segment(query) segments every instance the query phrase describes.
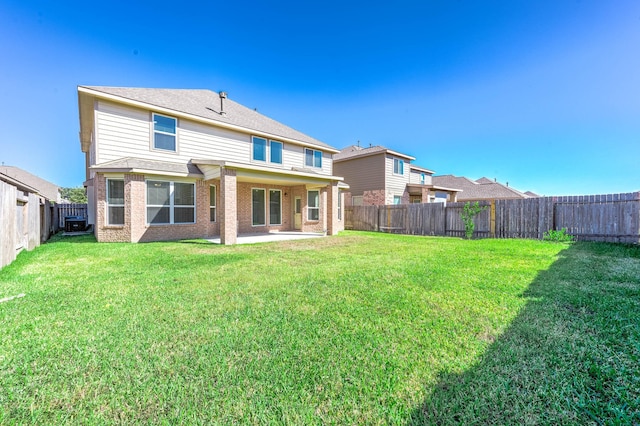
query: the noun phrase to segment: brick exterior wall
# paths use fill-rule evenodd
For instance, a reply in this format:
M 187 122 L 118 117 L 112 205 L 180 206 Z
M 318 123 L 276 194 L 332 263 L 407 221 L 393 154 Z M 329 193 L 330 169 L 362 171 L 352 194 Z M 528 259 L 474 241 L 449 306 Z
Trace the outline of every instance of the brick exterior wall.
M 376 205 L 383 205 L 387 204 L 386 199 L 386 192 L 383 188 L 382 190 L 378 190 L 366 191 L 363 192 L 363 206 Z
M 125 204 L 124 225 L 107 225 L 106 186 L 106 176 L 98 172 L 94 180 L 96 199 L 96 223 L 94 231 L 98 242 L 144 242 L 202 238 L 209 238 L 221 235 L 225 211 L 235 217 L 228 231 L 226 244 L 234 244 L 238 233 L 267 233 L 271 231 L 294 231 L 294 198 L 300 196 L 302 203 L 302 222 L 300 232 L 326 232 L 332 235 L 344 229 L 344 209 L 342 221 L 337 219 L 337 197 L 339 193 L 337 185 L 320 188 L 320 221 L 309 221 L 307 211 L 307 190 L 304 185 L 292 186 L 271 185 L 248 183 L 236 183 L 235 170 L 227 170 L 228 174 L 218 179 L 209 181 L 197 180 L 195 184 L 195 208 L 196 224 L 172 224 L 150 225 L 146 223 L 146 184 L 144 175 L 124 174 Z M 265 188 L 266 208 L 266 226 L 252 226 L 252 188 Z M 281 225 L 269 225 L 269 189 L 281 190 Z M 210 222 L 210 185 L 216 186 L 216 222 Z M 225 178 L 228 184 L 227 191 L 223 189 Z M 170 178 L 157 178 L 164 180 L 173 180 Z
M 238 183 L 238 231 L 240 234 L 249 233 L 267 233 L 271 231 L 289 231 L 293 230 L 293 209 L 292 205 L 293 199 L 292 192 L 292 187 L 286 186 L 271 185 L 254 183 Z M 266 205 L 265 208 L 265 225 L 253 226 L 252 221 L 252 189 L 264 189 Z M 272 226 L 269 222 L 270 217 L 269 200 L 269 190 L 281 190 L 281 224 Z

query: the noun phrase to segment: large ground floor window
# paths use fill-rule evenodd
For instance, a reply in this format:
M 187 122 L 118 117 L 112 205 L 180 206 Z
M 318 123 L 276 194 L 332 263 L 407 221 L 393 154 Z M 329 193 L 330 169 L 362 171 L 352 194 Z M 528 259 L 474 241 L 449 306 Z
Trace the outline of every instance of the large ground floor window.
M 307 192 L 308 198 L 307 206 L 308 220 L 311 221 L 319 221 L 319 217 L 320 197 L 319 199 L 320 191 L 318 190 L 310 190 Z
M 282 225 L 282 217 L 281 198 L 282 191 L 274 189 L 269 189 L 269 225 Z
M 107 225 L 124 225 L 125 221 L 124 214 L 125 210 L 124 203 L 124 180 L 120 179 L 107 179 Z
M 265 189 L 261 188 L 252 188 L 252 226 L 262 226 L 266 225 L 266 208 Z
M 282 191 L 279 189 L 268 189 L 268 200 L 267 197 L 267 189 L 263 188 L 252 188 L 252 226 L 265 226 L 267 223 L 267 216 L 269 225 L 282 225 Z
M 195 185 L 191 183 L 167 181 L 147 180 L 146 183 L 147 188 L 146 193 L 147 224 L 172 224 L 195 223 Z

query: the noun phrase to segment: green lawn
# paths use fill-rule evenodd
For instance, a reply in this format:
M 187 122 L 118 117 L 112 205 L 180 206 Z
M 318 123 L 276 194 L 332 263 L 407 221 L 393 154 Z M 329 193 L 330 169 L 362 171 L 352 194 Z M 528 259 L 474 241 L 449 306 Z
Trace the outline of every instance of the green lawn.
M 289 424 L 640 424 L 640 247 L 592 243 L 559 244 L 522 240 L 467 240 L 346 232 L 334 238 L 227 247 L 198 242 L 131 244 L 98 244 L 90 237 L 62 237 L 24 254 L 0 272 L 0 299 L 25 292 L 25 297 L 0 303 L 0 423 Z

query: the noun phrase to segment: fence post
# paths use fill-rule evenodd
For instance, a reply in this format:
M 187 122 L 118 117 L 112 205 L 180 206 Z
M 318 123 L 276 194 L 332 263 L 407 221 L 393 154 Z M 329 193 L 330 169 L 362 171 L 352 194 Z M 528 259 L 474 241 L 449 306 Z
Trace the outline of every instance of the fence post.
M 496 212 L 495 199 L 491 199 L 490 212 L 490 236 L 491 238 L 495 238 L 496 230 Z

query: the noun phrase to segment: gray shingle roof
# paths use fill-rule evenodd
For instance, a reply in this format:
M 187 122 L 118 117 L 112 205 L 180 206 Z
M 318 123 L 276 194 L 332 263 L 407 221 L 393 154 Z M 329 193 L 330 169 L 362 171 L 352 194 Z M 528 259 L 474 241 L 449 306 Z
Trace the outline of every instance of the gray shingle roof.
M 59 187 L 56 185 L 20 168 L 13 166 L 6 166 L 2 165 L 0 168 L 0 173 L 1 173 L 36 189 L 40 195 L 51 201 L 58 202 L 59 200 Z
M 153 160 L 149 160 L 130 157 L 125 157 L 123 158 L 92 166 L 93 169 L 106 170 L 147 170 L 179 174 L 181 175 L 202 176 L 202 172 L 195 164 L 189 163 L 175 163 Z
M 221 114 L 221 100 L 219 94 L 210 90 L 202 89 L 170 89 L 88 86 L 79 86 L 88 89 L 123 98 L 204 118 L 210 120 L 237 126 L 250 130 L 262 132 L 337 151 L 334 147 L 309 136 L 227 98 L 223 100 L 225 114 Z
M 388 152 L 394 155 L 400 156 L 411 160 L 415 158 L 414 157 L 391 150 L 383 146 L 378 145 L 364 148 L 356 145 L 352 145 L 342 149 L 339 153 L 333 155 L 333 161 L 338 161 L 357 157 L 370 155 L 384 152 Z
M 444 175 L 442 176 L 433 176 L 432 181 L 434 185 L 462 189 L 462 192 L 458 193 L 457 200 L 462 201 L 500 199 L 530 198 L 530 196 L 512 188 L 486 178 L 482 178 L 475 181 L 465 177 L 459 177 L 451 175 Z

